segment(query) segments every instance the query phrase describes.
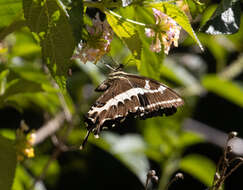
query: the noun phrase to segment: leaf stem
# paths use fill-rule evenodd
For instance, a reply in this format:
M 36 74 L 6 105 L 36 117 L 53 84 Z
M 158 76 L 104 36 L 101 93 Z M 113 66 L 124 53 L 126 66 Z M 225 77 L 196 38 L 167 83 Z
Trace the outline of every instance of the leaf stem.
M 129 19 L 125 18 L 118 14 L 110 10 L 106 9 L 106 11 L 107 13 L 112 15 L 120 19 L 134 24 L 145 27 L 148 26 L 146 24 L 139 22 Z

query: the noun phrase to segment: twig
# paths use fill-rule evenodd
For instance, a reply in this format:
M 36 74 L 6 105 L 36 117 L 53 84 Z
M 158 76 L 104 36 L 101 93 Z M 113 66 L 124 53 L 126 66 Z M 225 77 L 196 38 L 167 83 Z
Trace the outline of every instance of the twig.
M 150 180 L 154 180 L 154 181 L 158 182 L 158 176 L 156 174 L 155 170 L 149 170 L 147 174 L 147 176 L 145 186 L 145 190 L 149 189 L 148 188 L 148 185 Z
M 233 167 L 230 171 L 224 178 L 224 180 L 230 176 L 233 172 L 243 164 L 243 158 L 240 158 L 240 162 L 234 167 Z
M 207 189 L 218 190 L 222 187 L 222 186 L 226 179 L 238 168 L 243 164 L 243 158 L 241 157 L 236 157 L 231 159 L 229 158 L 229 154 L 232 153 L 232 148 L 229 144 L 230 140 L 231 140 L 237 136 L 237 133 L 235 132 L 230 132 L 227 139 L 226 144 L 224 148 L 223 154 L 219 161 L 217 165 L 216 171 L 212 186 L 209 188 Z M 240 162 L 236 164 L 233 168 L 229 169 L 231 166 L 235 161 L 240 161 Z
M 49 76 L 49 78 L 54 88 L 58 89 L 58 96 L 63 109 L 63 112 L 57 114 L 55 118 L 50 121 L 45 125 L 38 130 L 35 134 L 35 139 L 33 143 L 31 144 L 35 145 L 39 144 L 41 142 L 47 138 L 47 137 L 52 136 L 52 139 L 56 147 L 53 153 L 43 168 L 42 172 L 41 173 L 34 181 L 30 188 L 30 190 L 34 189 L 35 186 L 37 182 L 44 178 L 49 167 L 52 162 L 53 161 L 57 159 L 57 158 L 61 153 L 61 152 L 69 150 L 69 148 L 65 145 L 66 139 L 67 141 L 68 136 L 73 128 L 72 121 L 72 115 L 67 105 L 64 97 L 55 81 L 54 81 L 50 75 L 48 68 L 44 65 L 44 70 Z M 59 141 L 58 137 L 55 140 L 55 133 L 63 124 L 65 120 L 67 121 L 69 125 L 61 139 L 63 141 Z
M 35 132 L 35 138 L 33 144 L 34 146 L 42 142 L 48 137 L 52 135 L 61 127 L 65 120 L 65 117 L 63 112 L 62 112 L 58 114 L 57 114 L 54 119 L 53 119 L 49 121 L 39 129 Z
M 184 177 L 182 173 L 178 173 L 171 179 L 173 180 L 169 181 L 170 182 L 166 185 L 165 190 L 169 190 L 168 189 L 170 186 L 172 184 L 179 179 L 184 179 Z

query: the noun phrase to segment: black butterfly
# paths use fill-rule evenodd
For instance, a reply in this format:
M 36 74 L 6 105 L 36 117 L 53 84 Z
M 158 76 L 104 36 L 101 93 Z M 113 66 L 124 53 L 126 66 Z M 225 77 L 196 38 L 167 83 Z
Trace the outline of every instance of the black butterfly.
M 127 73 L 123 72 L 120 67 L 119 68 L 110 73 L 108 79 L 101 83 L 94 91 L 103 92 L 103 93 L 96 101 L 90 109 L 85 117 L 85 121 L 88 125 L 88 132 L 83 143 L 83 147 L 86 142 L 90 132 L 94 132 L 94 133 L 97 138 L 99 134 L 103 127 L 113 127 L 117 125 L 129 117 L 135 117 L 139 118 L 144 119 L 156 116 L 162 116 L 164 113 L 166 116 L 174 114 L 177 110 L 177 107 L 182 106 L 184 103 L 183 99 L 174 91 L 168 87 L 161 83 L 155 80 L 145 77 Z

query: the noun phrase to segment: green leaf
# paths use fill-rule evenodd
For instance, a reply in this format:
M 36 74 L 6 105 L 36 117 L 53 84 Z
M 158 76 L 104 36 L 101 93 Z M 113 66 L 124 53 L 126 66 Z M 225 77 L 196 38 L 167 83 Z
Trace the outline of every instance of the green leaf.
M 6 89 L 7 77 L 9 74 L 9 70 L 7 69 L 5 70 L 3 70 L 0 74 L 0 95 L 3 95 L 4 94 Z
M 15 146 L 14 145 L 14 141 L 7 139 L 4 137 L 0 136 L 0 151 L 1 149 L 0 158 L 0 166 L 1 170 L 0 171 L 0 185 L 1 189 L 6 190 L 11 190 L 11 189 L 13 182 L 16 166 L 17 162 Z
M 238 52 L 242 52 L 243 46 L 243 37 L 242 39 L 243 33 L 243 27 L 240 27 L 238 32 L 234 34 L 230 35 L 227 36 L 228 39 L 231 40 L 231 41 L 234 45 L 236 49 Z M 241 15 L 241 21 L 240 26 L 243 26 L 243 18 Z
M 16 78 L 20 78 L 25 80 L 31 82 L 35 83 L 39 85 L 41 84 L 42 86 L 45 85 L 45 86 L 49 85 L 50 89 L 52 87 L 53 89 L 54 92 L 54 87 L 53 87 L 51 85 L 47 75 L 43 73 L 43 71 L 38 68 L 34 68 L 36 67 L 32 64 L 23 64 L 20 66 L 12 64 L 9 67 L 13 73 L 17 74 Z M 27 92 L 27 91 L 28 90 L 24 91 Z
M 201 27 L 206 24 L 206 23 L 210 18 L 213 14 L 217 8 L 218 4 L 210 4 L 204 12 L 201 19 L 200 20 L 200 27 Z M 203 39 L 202 41 L 204 41 Z
M 40 84 L 26 80 L 19 78 L 21 79 L 14 79 L 7 83 L 6 84 L 6 89 L 2 95 L 0 97 L 0 107 L 5 107 L 3 106 L 9 105 L 9 98 L 22 93 L 30 93 L 39 92 L 43 91 L 41 84 Z M 15 106 L 14 103 L 12 106 L 16 107 Z
M 203 12 L 204 11 L 206 7 L 204 3 L 202 3 L 198 0 L 186 0 L 187 3 L 189 7 L 190 11 L 191 14 L 194 19 L 197 15 L 198 17 L 198 14 Z
M 176 73 L 177 72 L 174 72 L 173 68 L 170 68 L 170 63 L 168 64 L 166 64 L 166 61 L 160 69 L 160 74 L 162 77 L 166 77 L 165 78 L 170 80 L 178 84 L 182 84 L 182 82 L 180 78 Z
M 15 140 L 16 135 L 16 131 L 14 130 L 13 130 L 6 128 L 1 128 L 0 131 L 0 136 L 2 136 L 10 140 Z
M 1 12 L 0 18 L 1 22 L 0 23 L 0 29 L 9 25 L 15 20 L 17 20 L 21 18 L 22 12 L 22 1 L 20 0 L 1 0 L 0 3 L 0 14 Z
M 11 105 L 20 110 L 20 111 L 24 108 L 35 107 L 40 108 L 46 111 L 47 112 L 54 114 L 58 111 L 60 107 L 60 103 L 58 97 L 56 93 L 37 92 L 35 93 L 18 93 L 14 95 L 10 96 L 5 100 L 8 105 Z
M 226 99 L 242 107 L 243 107 L 243 88 L 238 85 L 232 81 L 226 80 L 215 75 L 206 75 L 202 80 L 202 85 L 209 91 L 213 92 Z
M 60 104 L 59 99 L 57 94 L 61 91 L 53 87 L 48 79 L 48 76 L 43 73 L 40 68 L 36 68 L 33 64 L 24 64 L 18 65 L 12 64 L 6 68 L 9 68 L 4 70 L 0 74 L 0 83 L 3 88 L 4 85 L 4 89 L 0 97 L 0 107 L 8 106 L 12 106 L 20 110 L 20 111 L 24 108 L 30 107 L 32 108 L 37 107 L 54 114 L 60 108 Z
M 216 166 L 215 165 L 212 161 L 205 157 L 200 155 L 195 154 L 191 154 L 186 156 L 181 160 L 180 164 L 180 168 L 184 171 L 191 175 L 203 183 L 207 186 L 211 186 L 214 176 Z
M 180 123 L 179 118 L 175 115 L 167 118 L 160 117 L 154 118 L 140 122 L 140 126 L 143 130 L 143 132 L 144 138 L 149 145 L 150 147 L 149 154 L 151 153 L 150 150 L 153 150 L 158 151 L 156 152 L 160 154 L 160 159 L 161 161 L 161 157 L 168 157 L 174 153 L 176 148 L 178 152 L 180 148 L 184 148 L 181 143 L 183 139 L 177 129 L 181 128 L 180 127 Z M 159 156 L 153 153 L 152 156 L 157 156 L 153 157 L 154 160 L 154 158 L 158 161 Z
M 222 0 L 221 2 L 214 13 L 210 19 L 201 29 L 201 31 L 205 32 L 208 34 L 216 35 L 221 34 L 232 34 L 238 32 L 238 31 L 240 27 L 241 7 L 240 2 L 239 0 Z
M 184 12 L 182 11 L 176 6 L 172 4 L 168 3 L 158 3 L 153 7 L 163 12 L 167 15 L 171 17 L 173 19 L 189 34 L 197 43 L 201 49 L 202 51 L 203 49 L 203 48 L 192 27 L 191 26 L 190 22 L 188 18 Z
M 25 20 L 21 19 L 23 20 L 19 20 L 12 22 L 9 26 L 5 27 L 1 32 L 0 30 L 0 41 L 2 41 L 5 37 L 11 33 L 12 33 L 20 29 L 25 26 L 26 26 L 26 24 Z
M 205 47 L 207 47 L 213 55 L 217 61 L 217 68 L 221 68 L 222 69 L 225 65 L 227 61 L 227 50 L 219 43 L 221 43 L 219 38 L 218 40 L 217 37 L 218 36 L 214 36 L 203 33 L 200 33 L 200 38 L 203 42 Z M 221 65 L 220 67 L 218 66 Z
M 64 90 L 66 86 L 66 80 L 68 68 L 70 67 L 70 58 L 72 55 L 74 48 L 74 40 L 72 36 L 73 35 L 71 27 L 68 21 L 67 15 L 63 7 L 54 0 L 43 1 L 39 0 L 24 0 L 23 3 L 24 11 L 24 15 L 26 19 L 28 25 L 32 32 L 34 32 L 35 36 L 40 42 L 42 49 L 42 55 L 44 63 L 47 65 L 52 75 L 62 90 Z
M 83 19 L 83 14 L 84 10 L 83 5 L 83 1 L 79 0 L 72 0 L 70 4 L 70 10 L 68 12 L 70 16 L 70 19 L 69 19 L 75 39 L 75 45 L 76 45 L 81 42 L 79 41 L 82 39 L 82 35 L 83 25 L 84 24 Z
M 181 143 L 179 143 L 182 148 L 185 148 L 192 145 L 199 143 L 204 141 L 202 137 L 199 136 L 201 135 L 191 132 L 183 131 L 183 132 L 180 137 L 179 142 Z
M 24 167 L 23 167 L 19 164 L 18 163 L 16 170 L 16 172 L 13 185 L 12 190 L 25 190 L 31 186 L 34 180 L 28 173 L 25 169 Z M 38 189 L 36 188 L 34 188 L 34 190 Z
M 128 48 L 131 52 L 135 59 L 136 59 L 140 60 L 141 54 L 141 42 L 139 38 L 138 33 L 134 25 L 126 21 L 124 18 L 117 14 L 111 11 L 109 12 L 106 11 L 106 17 L 108 22 L 117 36 L 119 37 Z M 122 12 L 126 15 L 132 14 L 133 10 L 133 9 L 129 8 L 131 9 L 126 8 L 126 13 L 124 9 Z
M 164 54 L 162 51 L 159 53 L 152 52 L 150 49 L 150 42 L 149 44 L 144 37 L 143 44 L 141 62 L 141 66 L 139 67 L 139 71 L 141 75 L 151 77 L 158 80 L 160 79 L 160 72 L 159 74 L 160 68 L 163 62 Z

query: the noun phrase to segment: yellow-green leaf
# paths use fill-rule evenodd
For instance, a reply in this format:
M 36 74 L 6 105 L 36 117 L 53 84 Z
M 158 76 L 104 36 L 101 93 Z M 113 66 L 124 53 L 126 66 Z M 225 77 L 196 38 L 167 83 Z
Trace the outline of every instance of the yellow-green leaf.
M 184 171 L 188 173 L 206 185 L 209 186 L 211 185 L 214 177 L 215 169 L 216 168 L 214 163 L 212 161 L 205 157 L 200 155 L 194 154 L 190 154 L 192 155 L 188 155 L 181 160 L 180 164 L 180 168 Z
M 124 43 L 128 47 L 132 54 L 136 59 L 140 59 L 141 53 L 141 43 L 139 38 L 138 33 L 133 25 L 125 20 L 124 18 L 117 14 L 113 12 L 105 12 L 108 23 L 109 23 L 113 30 L 116 34 Z

